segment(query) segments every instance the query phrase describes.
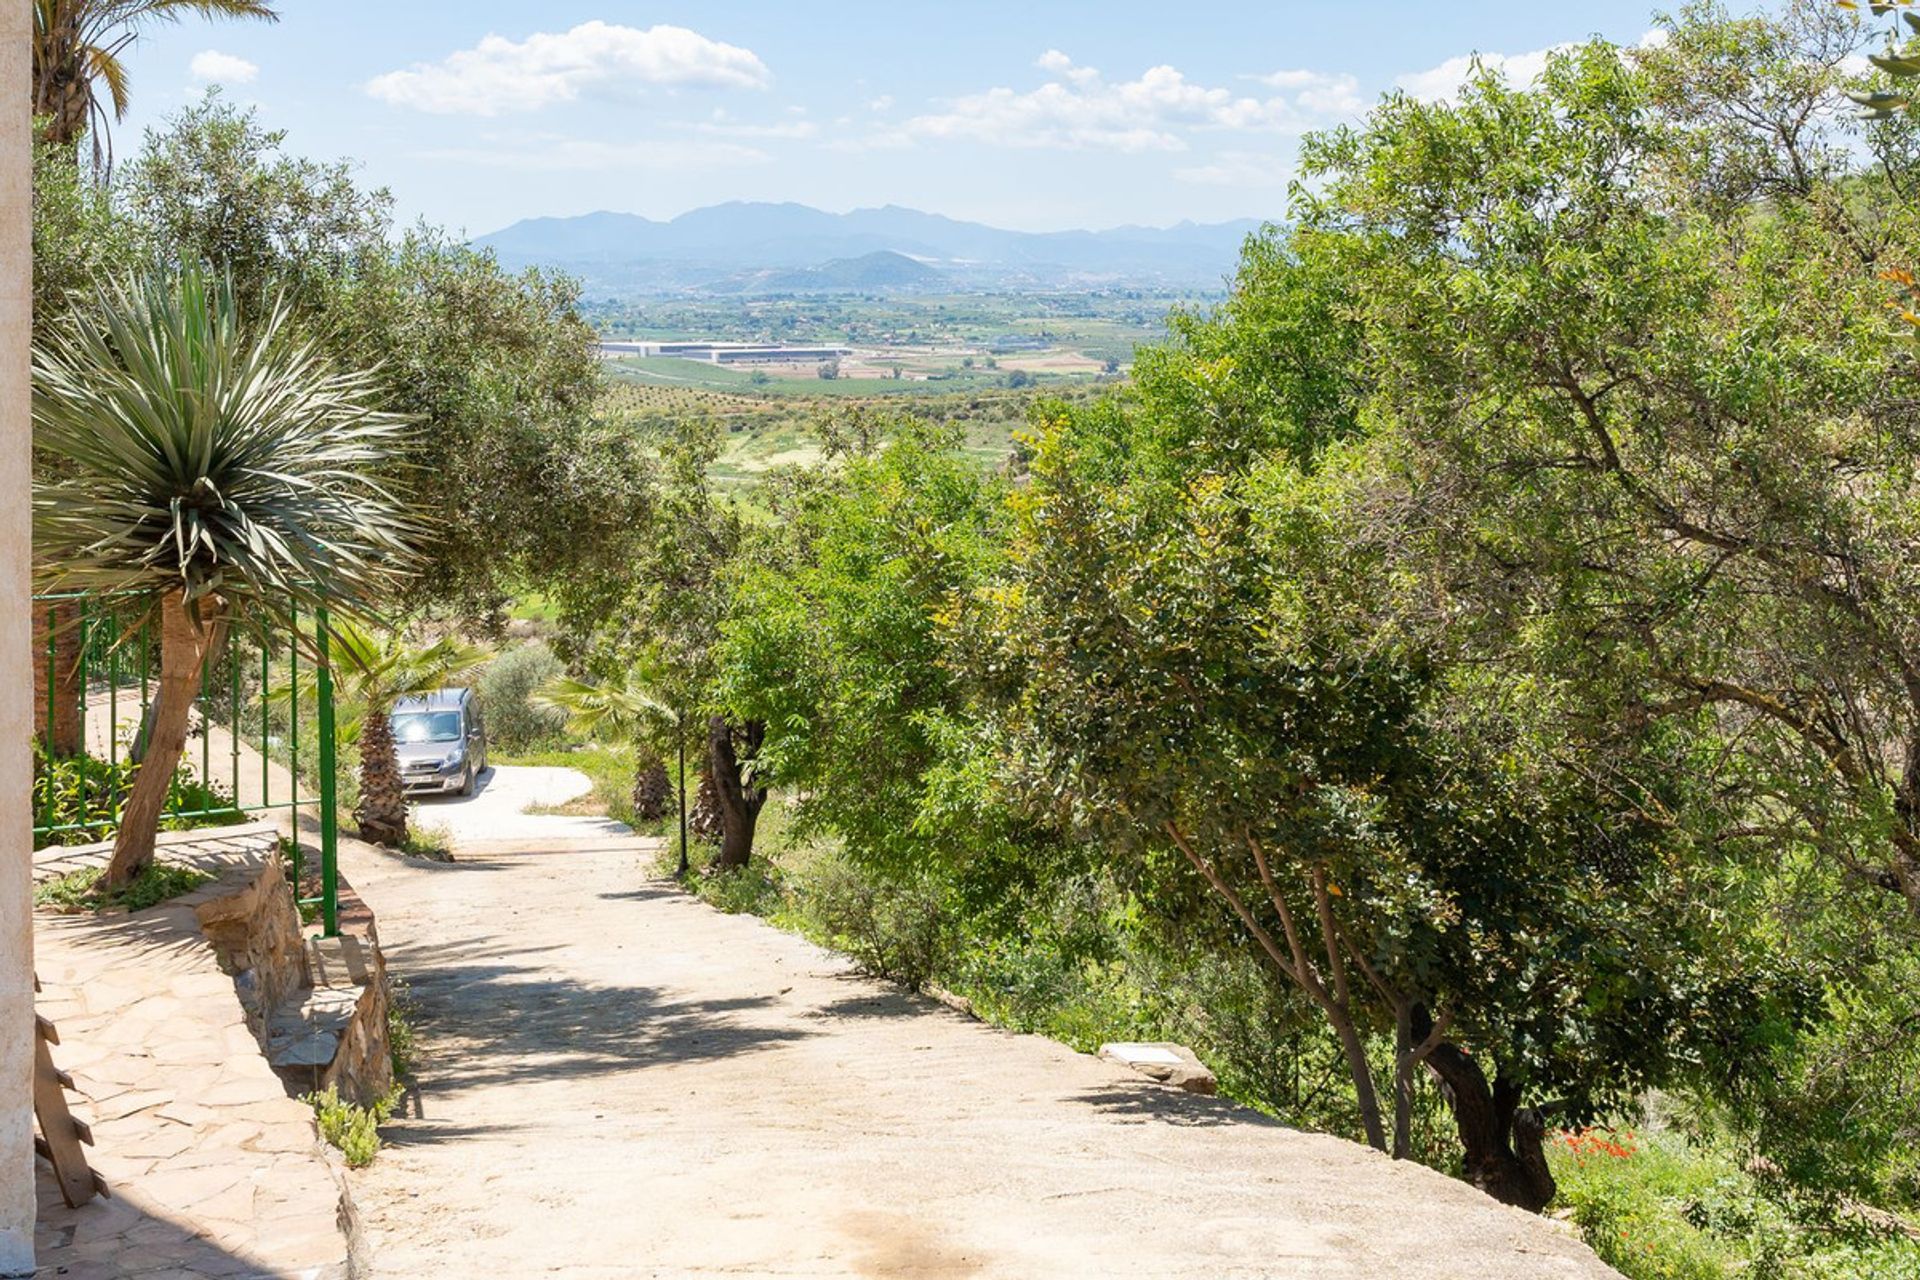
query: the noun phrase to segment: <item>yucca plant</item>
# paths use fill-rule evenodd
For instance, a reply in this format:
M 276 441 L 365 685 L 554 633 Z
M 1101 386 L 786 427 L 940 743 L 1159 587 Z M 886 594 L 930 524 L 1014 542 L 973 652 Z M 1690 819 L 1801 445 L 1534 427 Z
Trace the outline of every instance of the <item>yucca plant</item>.
M 52 587 L 126 593 L 146 602 L 134 625 L 157 612 L 161 638 L 160 681 L 144 755 L 126 805 L 108 874 L 109 885 L 122 885 L 151 860 L 155 834 L 204 664 L 234 622 L 293 626 L 298 611 L 368 609 L 405 571 L 410 526 L 399 501 L 371 476 L 406 429 L 406 420 L 377 408 L 378 394 L 368 373 L 336 371 L 312 342 L 296 335 L 283 303 L 248 321 L 229 284 L 190 268 L 109 287 L 33 353 L 35 447 L 61 459 L 57 478 L 35 486 L 35 550 Z

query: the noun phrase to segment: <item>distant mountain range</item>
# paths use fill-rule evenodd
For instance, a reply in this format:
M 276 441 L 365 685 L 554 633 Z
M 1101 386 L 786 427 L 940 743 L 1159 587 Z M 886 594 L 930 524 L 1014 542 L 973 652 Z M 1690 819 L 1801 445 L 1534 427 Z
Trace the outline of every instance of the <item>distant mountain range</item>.
M 595 293 L 670 291 L 741 293 L 1156 286 L 1217 287 L 1232 270 L 1243 240 L 1261 224 L 1251 220 L 1204 225 L 1185 222 L 1169 228 L 1123 227 L 1110 230 L 1037 233 L 1004 230 L 894 206 L 835 214 L 794 203 L 733 202 L 694 210 L 664 222 L 630 214 L 599 212 L 570 218 L 531 218 L 475 240 L 511 266 L 542 265 L 564 268 Z
M 789 293 L 856 292 L 935 289 L 950 283 L 947 274 L 917 259 L 888 249 L 853 258 L 832 260 L 817 267 L 794 269 L 770 268 L 747 272 L 705 285 L 705 292 L 763 295 Z

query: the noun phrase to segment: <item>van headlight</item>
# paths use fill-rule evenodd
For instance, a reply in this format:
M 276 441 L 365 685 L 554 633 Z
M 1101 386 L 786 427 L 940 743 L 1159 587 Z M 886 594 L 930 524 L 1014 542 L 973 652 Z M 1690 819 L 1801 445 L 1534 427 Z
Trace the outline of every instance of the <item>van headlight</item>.
M 440 764 L 443 769 L 453 769 L 459 767 L 464 759 L 464 748 L 456 746 L 447 755 Z

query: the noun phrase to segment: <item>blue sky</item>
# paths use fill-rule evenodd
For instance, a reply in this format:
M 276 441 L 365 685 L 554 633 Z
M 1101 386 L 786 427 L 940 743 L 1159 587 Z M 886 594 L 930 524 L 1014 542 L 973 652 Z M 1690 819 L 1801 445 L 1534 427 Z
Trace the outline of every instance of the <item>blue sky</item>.
M 794 200 L 833 210 L 893 203 L 1024 230 L 1280 216 L 1299 133 L 1354 116 L 1395 85 L 1441 94 L 1470 52 L 1512 58 L 1514 73 L 1528 77 L 1545 48 L 1593 34 L 1632 43 L 1649 30 L 1654 0 L 1423 0 L 1134 3 L 1129 0 L 898 0 L 888 3 L 642 3 L 637 0 L 284 0 L 279 25 L 194 22 L 149 28 L 130 57 L 136 104 L 117 145 L 127 155 L 140 131 L 218 82 L 309 157 L 355 159 L 366 181 L 391 188 L 402 212 L 479 235 L 523 217 L 612 209 L 662 217 L 728 199 Z

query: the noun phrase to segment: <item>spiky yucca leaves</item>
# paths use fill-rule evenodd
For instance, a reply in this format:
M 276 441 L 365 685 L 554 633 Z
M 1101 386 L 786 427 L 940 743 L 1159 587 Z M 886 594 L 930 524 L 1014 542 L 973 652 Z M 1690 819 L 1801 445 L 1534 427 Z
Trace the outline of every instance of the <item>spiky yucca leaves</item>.
M 123 120 L 130 106 L 129 77 L 121 56 L 137 37 L 141 25 L 155 21 L 175 21 L 186 15 L 277 20 L 277 12 L 264 0 L 34 0 L 34 29 L 32 41 L 32 108 L 47 140 L 64 146 L 73 144 L 83 133 L 92 132 L 95 165 L 103 164 L 107 156 L 108 118 Z
M 52 588 L 123 592 L 144 599 L 161 620 L 162 666 L 150 747 L 136 778 L 109 870 L 109 883 L 122 884 L 150 860 L 160 804 L 176 766 L 202 665 L 231 618 L 292 627 L 297 610 L 366 608 L 397 583 L 407 560 L 409 525 L 398 501 L 369 476 L 406 429 L 405 420 L 379 410 L 373 382 L 363 373 L 340 373 L 293 331 L 284 305 L 248 321 L 229 286 L 191 269 L 110 287 L 34 351 L 33 377 L 35 447 L 60 459 L 56 478 L 35 485 L 35 557 Z

